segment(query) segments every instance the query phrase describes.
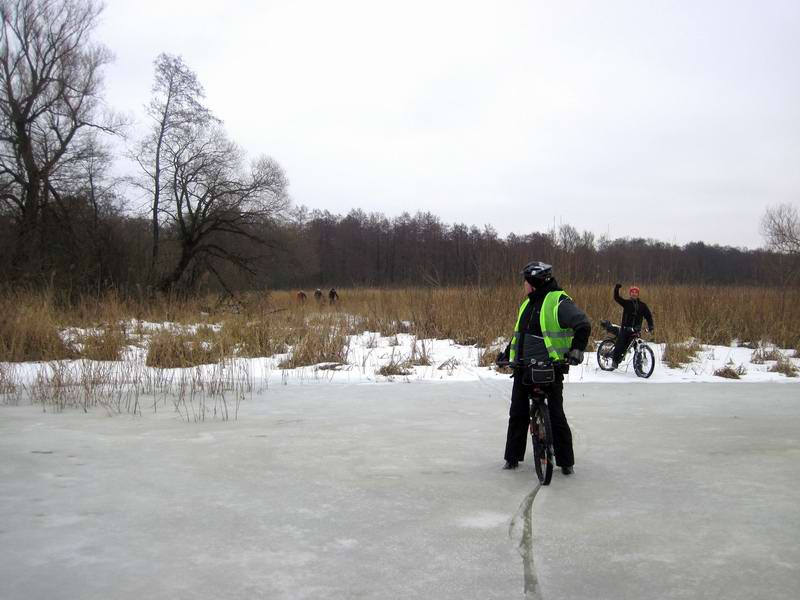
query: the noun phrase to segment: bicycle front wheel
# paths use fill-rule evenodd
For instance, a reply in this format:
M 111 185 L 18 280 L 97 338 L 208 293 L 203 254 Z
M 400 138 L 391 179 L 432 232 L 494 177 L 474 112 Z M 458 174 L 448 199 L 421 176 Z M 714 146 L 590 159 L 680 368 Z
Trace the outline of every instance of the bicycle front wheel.
M 542 403 L 533 408 L 531 418 L 531 431 L 534 460 L 535 469 L 539 480 L 542 485 L 549 485 L 552 477 L 554 460 L 553 441 L 552 431 L 548 407 Z
M 600 368 L 605 371 L 613 371 L 613 355 L 616 341 L 612 337 L 601 342 L 597 349 L 597 361 Z
M 648 378 L 653 374 L 655 363 L 655 358 L 653 350 L 647 344 L 641 344 L 634 357 L 634 370 L 637 376 L 644 378 Z

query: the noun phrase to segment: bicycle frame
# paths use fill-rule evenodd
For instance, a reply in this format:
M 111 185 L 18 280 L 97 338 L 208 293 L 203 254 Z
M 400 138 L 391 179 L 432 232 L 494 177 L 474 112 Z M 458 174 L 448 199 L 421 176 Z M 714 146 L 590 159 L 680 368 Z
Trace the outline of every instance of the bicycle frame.
M 641 337 L 640 332 L 634 331 L 630 340 L 623 354 L 623 360 L 632 349 L 635 355 L 639 348 L 644 342 Z
M 552 381 L 533 381 L 534 370 L 538 367 L 545 371 L 549 366 L 552 374 L 553 364 L 548 362 L 543 363 L 534 360 L 512 361 L 497 361 L 497 366 L 511 366 L 515 368 L 530 368 L 531 381 L 526 383 L 528 387 L 529 411 L 530 422 L 529 427 L 534 454 L 536 471 L 541 485 L 549 485 L 552 477 L 554 462 L 554 447 L 552 430 L 549 413 L 546 388 Z
M 632 348 L 637 349 L 640 344 L 645 343 L 641 336 L 641 328 L 624 327 L 612 324 L 610 322 L 604 321 L 604 328 L 607 332 L 613 335 L 615 340 L 619 338 L 619 334 L 625 329 L 631 330 L 631 336 L 625 349 L 622 355 L 622 359 L 624 359 Z

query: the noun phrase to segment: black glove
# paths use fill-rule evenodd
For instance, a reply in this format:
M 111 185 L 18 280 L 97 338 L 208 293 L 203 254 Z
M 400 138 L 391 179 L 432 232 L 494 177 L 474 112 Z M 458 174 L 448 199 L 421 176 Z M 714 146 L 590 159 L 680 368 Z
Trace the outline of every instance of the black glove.
M 510 352 L 510 344 L 508 344 L 504 350 L 497 355 L 496 359 L 496 363 L 509 362 Z
M 567 362 L 571 365 L 578 365 L 582 363 L 584 358 L 584 352 L 576 348 L 572 348 L 567 355 Z
M 622 284 L 620 283 L 616 283 L 615 285 L 615 289 L 620 289 L 622 286 Z

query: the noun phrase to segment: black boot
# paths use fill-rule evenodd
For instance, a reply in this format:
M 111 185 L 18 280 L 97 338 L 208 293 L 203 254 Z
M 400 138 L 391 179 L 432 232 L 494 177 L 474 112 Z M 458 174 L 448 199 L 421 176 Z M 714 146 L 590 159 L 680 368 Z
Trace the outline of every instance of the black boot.
M 518 468 L 520 462 L 511 460 L 507 460 L 504 465 L 503 468 L 505 470 L 512 470 Z
M 570 475 L 574 473 L 574 471 L 573 466 L 562 466 L 561 468 L 562 474 L 566 475 Z

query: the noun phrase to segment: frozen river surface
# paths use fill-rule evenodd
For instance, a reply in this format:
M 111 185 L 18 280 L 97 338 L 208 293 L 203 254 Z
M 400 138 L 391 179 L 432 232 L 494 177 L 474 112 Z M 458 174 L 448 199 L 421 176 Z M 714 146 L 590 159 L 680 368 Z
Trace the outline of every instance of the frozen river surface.
M 105 599 L 502 598 L 586 599 L 737 598 L 795 599 L 800 583 L 800 397 L 797 386 L 777 384 L 567 384 L 565 405 L 575 435 L 576 475 L 555 474 L 552 485 L 538 490 L 530 461 L 514 472 L 501 471 L 510 382 L 494 380 L 468 383 L 320 384 L 277 386 L 243 404 L 237 421 L 189 424 L 168 413 L 108 417 L 101 413 L 43 413 L 35 407 L 0 407 L 0 598 L 6 600 Z

